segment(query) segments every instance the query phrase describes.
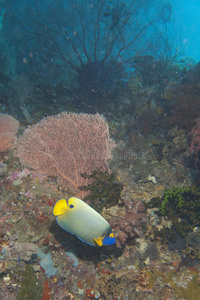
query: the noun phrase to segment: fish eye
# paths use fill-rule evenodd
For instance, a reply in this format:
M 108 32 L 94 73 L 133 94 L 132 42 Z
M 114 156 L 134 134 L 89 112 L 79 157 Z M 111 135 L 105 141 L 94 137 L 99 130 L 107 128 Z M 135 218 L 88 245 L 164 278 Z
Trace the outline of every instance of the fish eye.
M 69 207 L 72 208 L 74 208 L 74 205 L 71 204 Z

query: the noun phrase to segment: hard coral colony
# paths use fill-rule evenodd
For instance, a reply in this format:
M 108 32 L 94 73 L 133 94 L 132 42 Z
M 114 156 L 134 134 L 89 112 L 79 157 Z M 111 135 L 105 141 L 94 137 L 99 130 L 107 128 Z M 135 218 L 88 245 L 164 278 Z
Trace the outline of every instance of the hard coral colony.
M 113 229 L 114 235 L 116 239 L 116 247 L 120 248 L 126 243 L 128 239 L 134 237 L 134 236 L 141 237 L 143 233 L 146 226 L 147 220 L 147 216 L 144 211 L 145 211 L 145 209 L 141 201 L 135 201 L 135 202 L 128 199 L 124 199 L 124 208 L 121 208 L 119 212 L 111 222 L 110 222 Z

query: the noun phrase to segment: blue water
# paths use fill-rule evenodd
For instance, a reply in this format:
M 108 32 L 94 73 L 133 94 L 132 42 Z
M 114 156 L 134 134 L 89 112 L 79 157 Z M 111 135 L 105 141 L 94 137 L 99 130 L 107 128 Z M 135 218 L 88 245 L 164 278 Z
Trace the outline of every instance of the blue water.
M 200 38 L 199 34 L 200 22 L 199 14 L 200 8 L 200 1 L 196 0 L 188 2 L 189 1 L 183 0 L 174 0 L 172 2 L 176 27 L 180 29 L 182 32 L 182 42 L 185 47 L 185 55 L 189 58 L 193 58 L 196 62 L 200 60 L 200 54 L 199 50 L 200 44 Z

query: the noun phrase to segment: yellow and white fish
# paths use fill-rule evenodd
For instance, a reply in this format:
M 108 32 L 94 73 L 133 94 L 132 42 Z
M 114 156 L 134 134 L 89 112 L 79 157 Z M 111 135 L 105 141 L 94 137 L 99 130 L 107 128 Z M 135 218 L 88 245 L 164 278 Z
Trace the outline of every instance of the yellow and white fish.
M 115 239 L 113 234 L 112 229 L 108 222 L 97 212 L 87 204 L 83 201 L 75 197 L 71 197 L 67 202 L 65 199 L 58 200 L 53 209 L 53 213 L 56 218 L 58 225 L 63 229 L 72 234 L 76 235 L 79 239 L 88 244 L 95 246 L 111 245 L 115 244 Z

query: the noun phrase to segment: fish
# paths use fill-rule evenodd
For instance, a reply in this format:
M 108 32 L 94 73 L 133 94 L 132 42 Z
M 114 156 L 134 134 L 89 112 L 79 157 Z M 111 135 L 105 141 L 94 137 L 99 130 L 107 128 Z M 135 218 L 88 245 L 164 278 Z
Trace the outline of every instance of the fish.
M 90 245 L 95 246 L 107 246 L 115 244 L 116 241 L 111 227 L 107 221 L 97 212 L 91 207 L 82 200 L 76 197 L 72 197 L 67 200 L 65 199 L 61 199 L 57 201 L 53 209 L 53 215 L 56 216 L 56 220 L 59 226 L 66 231 L 78 237 L 82 241 Z

